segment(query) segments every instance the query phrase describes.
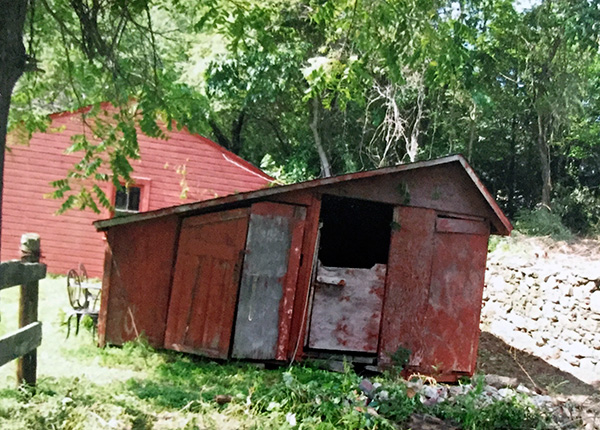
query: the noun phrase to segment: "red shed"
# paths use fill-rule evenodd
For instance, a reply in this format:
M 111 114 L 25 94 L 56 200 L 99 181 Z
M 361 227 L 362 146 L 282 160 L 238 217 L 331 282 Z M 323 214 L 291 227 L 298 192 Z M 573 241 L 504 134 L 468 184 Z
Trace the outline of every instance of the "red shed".
M 43 197 L 53 191 L 50 182 L 64 177 L 68 171 L 81 157 L 78 153 L 68 154 L 64 152 L 72 143 L 72 136 L 79 134 L 92 135 L 81 116 L 89 108 L 74 112 L 51 114 L 51 123 L 46 133 L 35 133 L 28 145 L 11 145 L 5 156 L 4 192 L 2 210 L 2 261 L 18 257 L 19 241 L 23 231 L 35 231 L 42 236 L 44 260 L 50 273 L 66 273 L 69 269 L 84 263 L 90 276 L 101 277 L 105 246 L 102 235 L 97 233 L 92 224 L 99 216 L 91 211 L 72 210 L 62 215 L 54 215 L 63 202 Z M 103 189 L 113 200 L 118 196 L 120 209 L 124 211 L 145 211 L 262 188 L 268 185 L 272 179 L 254 166 L 210 140 L 183 130 L 165 131 L 166 139 L 151 138 L 138 131 L 141 159 L 133 162 L 135 183 L 125 194 L 116 190 L 112 184 L 104 184 Z M 111 106 L 105 103 L 101 107 L 110 112 Z M 110 213 L 106 212 L 101 216 L 108 217 Z
M 99 230 L 106 231 L 108 240 L 99 328 L 100 343 L 121 344 L 145 332 L 152 345 L 218 358 L 288 361 L 309 356 L 341 355 L 359 362 L 382 366 L 390 363 L 392 354 L 402 348 L 411 350 L 409 370 L 437 376 L 441 380 L 453 380 L 474 372 L 479 336 L 479 320 L 489 234 L 509 235 L 512 226 L 461 155 L 444 158 L 267 189 L 94 223 Z

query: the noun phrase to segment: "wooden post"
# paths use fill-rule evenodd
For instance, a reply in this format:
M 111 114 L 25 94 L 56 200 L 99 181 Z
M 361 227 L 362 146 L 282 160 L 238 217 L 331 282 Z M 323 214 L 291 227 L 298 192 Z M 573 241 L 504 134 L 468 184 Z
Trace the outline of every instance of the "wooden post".
M 19 319 L 19 327 L 22 328 L 38 320 L 38 307 L 39 283 L 37 280 L 20 286 Z M 35 349 L 17 360 L 17 384 L 21 385 L 23 383 L 31 386 L 35 386 L 37 369 L 37 350 Z M 26 262 L 39 262 L 40 256 L 40 238 L 38 234 L 28 233 L 21 236 L 21 261 Z

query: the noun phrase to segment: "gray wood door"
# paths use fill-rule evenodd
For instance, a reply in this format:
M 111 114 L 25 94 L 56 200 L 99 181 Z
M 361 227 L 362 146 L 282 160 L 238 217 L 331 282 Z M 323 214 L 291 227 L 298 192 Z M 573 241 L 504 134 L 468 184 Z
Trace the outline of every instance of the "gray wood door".
M 232 357 L 237 358 L 262 359 L 276 359 L 278 348 L 280 340 L 280 334 L 286 330 L 291 321 L 291 312 L 299 265 L 306 209 L 302 207 L 276 203 L 259 203 L 252 206 L 239 293 Z

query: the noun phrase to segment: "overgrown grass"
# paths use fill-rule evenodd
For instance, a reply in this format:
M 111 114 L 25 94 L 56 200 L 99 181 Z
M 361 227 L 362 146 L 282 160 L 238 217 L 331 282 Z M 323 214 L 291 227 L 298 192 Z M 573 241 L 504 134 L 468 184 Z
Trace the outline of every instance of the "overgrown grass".
M 405 428 L 405 424 L 413 412 L 430 413 L 450 419 L 466 428 L 482 430 L 500 428 L 510 429 L 543 428 L 546 424 L 543 414 L 518 399 L 482 405 L 474 394 L 468 394 L 454 402 L 431 408 L 424 406 L 417 395 L 409 395 L 404 381 L 388 376 L 382 376 L 372 380 L 381 384 L 373 401 L 368 406 L 366 396 L 359 390 L 360 376 L 349 368 L 342 374 L 325 371 L 310 363 L 268 370 L 246 363 L 223 363 L 170 351 L 155 351 L 142 340 L 130 343 L 121 348 L 98 349 L 93 344 L 90 332 L 83 330 L 78 337 L 65 338 L 66 329 L 61 323 L 66 305 L 63 279 L 49 279 L 42 283 L 41 320 L 46 319 L 44 327 L 44 341 L 39 353 L 40 368 L 38 386 L 35 392 L 25 387 L 15 388 L 11 372 L 0 368 L 0 428 L 9 430 L 86 429 L 315 429 L 392 429 Z M 8 325 L 15 299 L 2 295 L 0 304 L 4 319 L 3 324 Z

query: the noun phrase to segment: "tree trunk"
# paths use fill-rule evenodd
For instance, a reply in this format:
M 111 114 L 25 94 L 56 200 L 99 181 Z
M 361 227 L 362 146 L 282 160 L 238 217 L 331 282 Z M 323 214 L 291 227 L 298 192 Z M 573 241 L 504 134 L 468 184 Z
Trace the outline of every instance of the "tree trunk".
M 209 118 L 208 122 L 213 132 L 213 134 L 219 145 L 231 151 L 232 144 L 230 139 L 224 134 L 219 125 L 213 118 Z
M 313 133 L 314 140 L 317 151 L 319 156 L 321 167 L 323 177 L 327 177 L 331 176 L 331 168 L 326 154 L 322 145 L 322 141 L 319 128 L 320 128 L 320 113 L 321 105 L 319 100 L 316 96 L 311 100 L 313 100 L 313 118 L 310 127 Z
M 476 122 L 477 118 L 477 107 L 474 101 L 469 114 L 469 126 L 470 130 L 467 151 L 467 159 L 469 163 L 472 163 L 473 149 L 474 142 L 477 134 L 477 126 Z
M 544 119 L 542 114 L 538 113 L 537 117 L 538 123 L 538 148 L 540 156 L 542 183 L 542 198 L 541 202 L 543 206 L 549 209 L 551 208 L 551 194 L 552 188 L 549 144 L 547 136 L 547 124 L 544 123 Z
M 28 0 L 0 0 L 0 124 L 0 244 L 1 242 L 1 223 L 4 162 L 6 144 L 8 120 L 12 92 L 16 83 L 24 71 L 27 61 L 25 49 L 23 42 L 23 30 L 28 4 Z
M 515 178 L 516 166 L 516 138 L 517 120 L 516 115 L 513 115 L 511 126 L 510 149 L 510 153 L 508 169 L 508 196 L 507 207 L 509 216 L 513 216 L 516 212 L 515 207 L 515 188 L 516 182 Z
M 240 154 L 243 146 L 242 133 L 245 122 L 246 112 L 245 108 L 240 111 L 237 118 L 232 122 L 231 143 L 231 148 L 230 150 L 236 154 Z

